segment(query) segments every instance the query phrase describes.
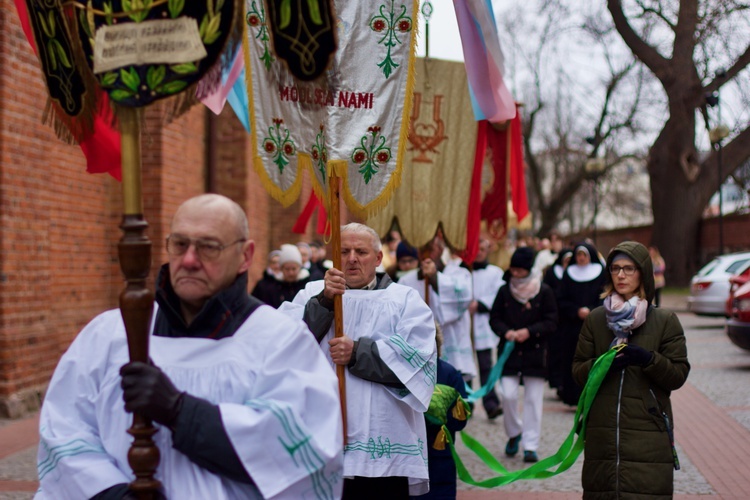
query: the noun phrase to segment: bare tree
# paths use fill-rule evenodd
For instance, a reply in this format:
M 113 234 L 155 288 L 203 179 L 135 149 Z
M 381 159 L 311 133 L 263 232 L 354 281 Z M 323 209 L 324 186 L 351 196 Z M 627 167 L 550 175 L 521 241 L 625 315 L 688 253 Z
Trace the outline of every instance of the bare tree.
M 720 183 L 750 157 L 750 130 L 747 119 L 739 120 L 722 152 L 723 174 L 719 179 L 716 150 L 707 155 L 698 155 L 699 145 L 706 135 L 701 129 L 716 126 L 716 112 L 707 108 L 707 96 L 712 97 L 716 91 L 734 81 L 740 97 L 748 90 L 746 68 L 750 62 L 749 3 L 733 0 L 700 1 L 696 0 L 607 0 L 607 7 L 617 31 L 637 59 L 645 65 L 661 86 L 666 100 L 667 117 L 649 152 L 647 165 L 651 184 L 654 221 L 653 241 L 660 249 L 668 263 L 668 280 L 675 284 L 686 284 L 698 265 L 698 241 L 702 212 Z
M 637 141 L 628 140 L 641 132 L 637 117 L 643 91 L 643 71 L 623 46 L 618 48 L 611 24 L 586 19 L 566 6 L 564 2 L 540 2 L 537 14 L 530 16 L 518 7 L 501 15 L 504 32 L 509 34 L 511 73 L 516 94 L 525 103 L 522 112 L 524 124 L 523 137 L 531 206 L 534 214 L 538 233 L 544 235 L 562 222 L 572 231 L 576 232 L 591 226 L 595 215 L 591 210 L 585 210 L 601 179 L 605 179 L 613 169 L 629 159 L 639 156 Z M 570 63 L 567 52 L 579 45 L 589 52 L 592 45 L 598 48 L 597 58 L 602 68 L 595 77 L 581 83 L 581 69 Z

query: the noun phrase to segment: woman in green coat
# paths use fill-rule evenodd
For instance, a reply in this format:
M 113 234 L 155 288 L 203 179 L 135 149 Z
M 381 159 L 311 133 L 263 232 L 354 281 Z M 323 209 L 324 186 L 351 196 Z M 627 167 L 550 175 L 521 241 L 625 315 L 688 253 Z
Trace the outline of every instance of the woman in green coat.
M 615 359 L 592 404 L 586 428 L 582 482 L 585 499 L 644 499 L 671 498 L 673 494 L 673 472 L 679 465 L 673 446 L 673 421 L 670 393 L 685 384 L 690 367 L 687 357 L 686 341 L 682 327 L 674 313 L 650 305 L 655 293 L 652 263 L 647 248 L 637 242 L 622 242 L 611 251 L 607 259 L 607 282 L 603 296 L 605 305 L 592 311 L 582 327 L 572 368 L 574 380 L 584 386 L 595 360 L 614 345 L 626 344 Z

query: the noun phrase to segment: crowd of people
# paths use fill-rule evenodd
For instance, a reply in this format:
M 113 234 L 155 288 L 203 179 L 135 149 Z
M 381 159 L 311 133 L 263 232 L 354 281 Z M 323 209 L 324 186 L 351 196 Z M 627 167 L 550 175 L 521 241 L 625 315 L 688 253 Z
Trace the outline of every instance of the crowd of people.
M 62 358 L 51 381 L 40 416 L 40 489 L 36 498 L 90 498 L 101 500 L 134 498 L 128 459 L 130 413 L 137 413 L 156 425 L 155 441 L 162 453 L 156 476 L 166 498 L 456 498 L 456 467 L 445 442 L 465 426 L 474 406 L 466 402 L 468 391 L 486 384 L 500 353 L 508 352 L 498 384 L 487 387 L 481 401 L 488 419 L 503 418 L 506 456 L 514 457 L 523 449 L 523 462 L 537 463 L 546 383 L 567 404 L 575 407 L 595 360 L 614 346 L 620 350 L 592 405 L 586 440 L 583 476 L 584 497 L 671 496 L 674 455 L 669 445 L 673 422 L 669 394 L 685 382 L 689 370 L 684 334 L 675 314 L 658 307 L 658 291 L 664 284 L 664 262 L 657 251 L 634 242 L 620 243 L 605 259 L 589 241 L 565 245 L 557 233 L 533 247 L 519 241 L 505 268 L 490 262 L 493 241 L 481 238 L 476 256 L 469 264 L 450 252 L 440 234 L 418 249 L 393 230 L 383 239 L 367 225 L 352 223 L 341 227 L 341 263 L 328 262 L 322 242 L 284 244 L 269 253 L 263 276 L 247 294 L 254 247 L 243 210 L 226 197 L 210 194 L 189 199 L 175 212 L 166 246 L 169 257 L 158 278 L 149 363 L 129 362 L 125 328 L 118 310 L 105 312 L 85 327 Z M 344 315 L 338 327 L 335 311 L 340 299 Z

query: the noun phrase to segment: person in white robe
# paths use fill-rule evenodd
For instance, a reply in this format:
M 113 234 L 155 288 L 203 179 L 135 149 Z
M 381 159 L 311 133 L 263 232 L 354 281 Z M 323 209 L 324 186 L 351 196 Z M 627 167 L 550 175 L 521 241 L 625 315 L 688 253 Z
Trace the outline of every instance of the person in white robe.
M 342 269 L 327 270 L 324 280 L 310 283 L 295 298 L 291 304 L 285 302 L 280 309 L 296 318 L 304 318 L 332 366 L 345 365 L 347 426 L 347 442 L 344 455 L 344 499 L 379 498 L 405 498 L 426 493 L 429 489 L 426 432 L 423 414 L 428 408 L 436 380 L 436 357 L 435 324 L 431 311 L 412 289 L 392 282 L 389 275 L 375 272 L 382 259 L 380 240 L 376 232 L 365 225 L 354 223 L 341 227 Z M 335 295 L 342 295 L 344 337 L 334 338 L 333 300 Z
M 161 454 L 155 477 L 163 485 L 159 495 L 171 499 L 340 498 L 342 487 L 342 422 L 338 407 L 337 381 L 303 322 L 292 319 L 248 296 L 247 272 L 254 250 L 243 209 L 227 198 L 213 194 L 194 197 L 178 207 L 167 243 L 169 261 L 159 272 L 150 341 L 150 363 L 129 362 L 127 338 L 119 309 L 100 314 L 83 329 L 59 362 L 49 386 L 41 412 L 38 463 L 40 486 L 35 499 L 115 499 L 136 498 L 127 485 L 135 479 L 126 458 L 132 439 L 127 433 L 133 411 L 154 422 L 157 431 L 153 438 Z
M 488 256 L 491 244 L 489 240 L 482 238 L 479 243 L 478 252 L 472 265 L 471 273 L 473 280 L 473 300 L 469 307 L 469 311 L 473 316 L 473 324 L 474 346 L 476 353 L 479 370 L 480 382 L 482 386 L 487 382 L 494 363 L 495 356 L 493 352 L 497 344 L 497 338 L 490 326 L 490 311 L 500 288 L 505 282 L 503 278 L 503 270 L 497 266 L 488 263 Z M 489 419 L 494 419 L 503 414 L 502 406 L 494 387 L 483 397 L 483 405 Z
M 428 303 L 443 334 L 444 339 L 441 358 L 455 367 L 467 382 L 477 375 L 471 338 L 471 320 L 468 309 L 472 299 L 472 277 L 468 270 L 460 266 L 460 259 L 444 266 L 440 256 L 443 250 L 442 242 L 437 238 L 429 244 L 430 257 L 421 259 L 419 270 L 400 277 L 399 284 L 415 289 L 423 300 Z M 424 277 L 428 279 L 429 287 L 426 287 Z

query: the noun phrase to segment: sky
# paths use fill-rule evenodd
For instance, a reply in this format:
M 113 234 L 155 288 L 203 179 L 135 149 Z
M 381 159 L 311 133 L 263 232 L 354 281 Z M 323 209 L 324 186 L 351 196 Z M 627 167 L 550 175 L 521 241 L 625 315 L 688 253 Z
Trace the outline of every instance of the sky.
M 431 0 L 433 10 L 430 20 L 429 52 L 431 57 L 456 61 L 464 61 L 459 32 L 452 0 Z M 424 58 L 426 49 L 425 38 L 425 17 L 420 12 L 419 23 L 417 55 Z

